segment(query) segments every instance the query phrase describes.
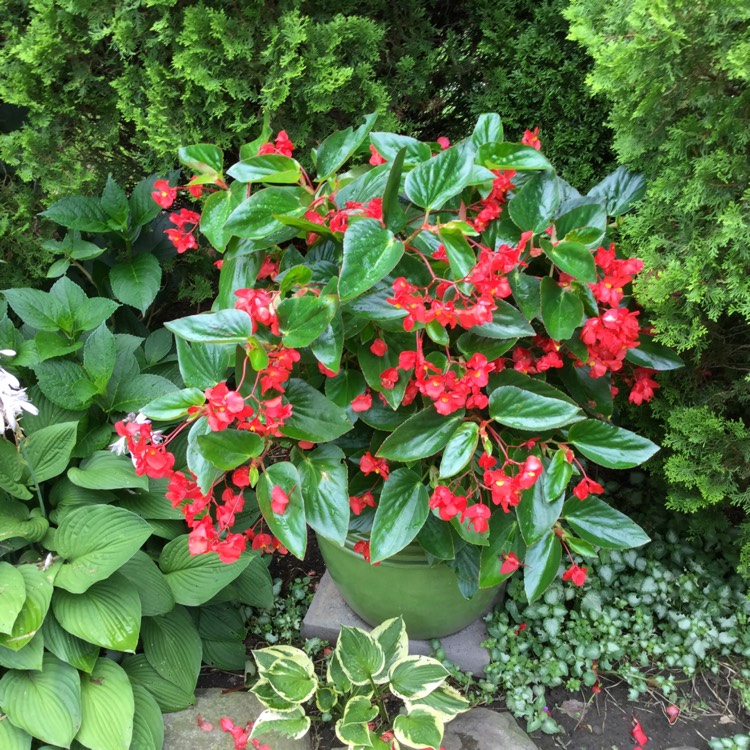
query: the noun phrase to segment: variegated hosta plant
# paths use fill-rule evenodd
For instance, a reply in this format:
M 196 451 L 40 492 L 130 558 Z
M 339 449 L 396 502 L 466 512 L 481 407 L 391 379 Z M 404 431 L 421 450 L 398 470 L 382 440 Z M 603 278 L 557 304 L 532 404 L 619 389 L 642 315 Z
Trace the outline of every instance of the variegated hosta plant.
M 226 171 L 220 149 L 206 144 L 181 148 L 181 159 L 195 177 L 182 189 L 158 180 L 153 198 L 164 207 L 202 185 L 201 211 L 173 210 L 169 236 L 182 251 L 200 247 L 202 237 L 223 257 L 213 311 L 167 322 L 175 337 L 184 388 L 144 406 L 145 417 L 169 423 L 157 432 L 145 421 L 120 424 L 140 473 L 169 480 L 167 497 L 186 514 L 193 554 L 215 551 L 227 563 L 238 558 L 247 544 L 261 550 L 284 549 L 304 558 L 308 528 L 341 545 L 352 528 L 360 535 L 354 550 L 375 565 L 415 541 L 433 558 L 451 564 L 466 598 L 523 568 L 528 599 L 537 599 L 562 569 L 565 579 L 582 586 L 587 568 L 580 562 L 600 548 L 629 548 L 649 541 L 641 528 L 596 495 L 603 492 L 594 468 L 629 469 L 652 457 L 657 445 L 611 422 L 618 388 L 637 404 L 649 399 L 657 386 L 652 372 L 680 366 L 679 360 L 654 342 L 629 303 L 628 284 L 643 269 L 640 260 L 620 257 L 608 234 L 612 223 L 643 194 L 643 181 L 622 168 L 584 195 L 558 177 L 531 131 L 518 143 L 506 142 L 498 115 L 482 115 L 470 137 L 452 145 L 444 138 L 432 143 L 373 129 L 374 119 L 331 135 L 315 151 L 316 177 L 293 158 L 293 145 L 282 131 L 272 143 L 267 134 L 240 149 L 241 160 Z M 230 531 L 237 513 L 257 500 L 263 519 L 244 533 Z
M 445 724 L 469 708 L 469 703 L 458 691 L 445 683 L 448 673 L 441 663 L 428 656 L 408 656 L 408 641 L 402 618 L 394 618 L 383 623 L 370 633 L 355 627 L 343 627 L 336 647 L 330 656 L 324 681 L 317 677 L 313 663 L 303 651 L 290 646 L 281 645 L 253 651 L 260 678 L 251 690 L 266 708 L 253 725 L 251 738 L 275 731 L 299 738 L 308 732 L 311 721 L 306 712 L 306 703 L 321 714 L 324 721 L 335 720 L 336 737 L 348 748 L 355 750 L 397 750 L 401 748 L 440 748 Z M 394 698 L 401 702 L 400 712 L 393 713 Z

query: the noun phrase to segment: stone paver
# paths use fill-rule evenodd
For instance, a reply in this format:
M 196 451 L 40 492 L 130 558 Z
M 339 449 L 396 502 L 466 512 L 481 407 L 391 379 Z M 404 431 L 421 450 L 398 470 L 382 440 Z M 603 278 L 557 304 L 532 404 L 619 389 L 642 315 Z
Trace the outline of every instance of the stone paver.
M 317 637 L 335 644 L 342 625 L 359 627 L 369 631 L 371 627 L 363 622 L 346 604 L 327 571 L 322 578 L 307 614 L 304 619 L 301 631 L 303 637 L 310 638 Z M 485 667 L 489 664 L 489 653 L 480 645 L 487 637 L 484 623 L 480 618 L 459 633 L 440 639 L 448 659 L 460 666 L 462 670 L 470 672 L 477 676 L 482 675 Z M 410 640 L 409 649 L 410 654 L 431 654 L 430 642 L 426 640 Z
M 222 732 L 219 726 L 220 718 L 227 716 L 239 725 L 256 719 L 263 709 L 260 703 L 245 689 L 224 694 L 219 688 L 197 690 L 197 704 L 185 710 L 164 715 L 165 735 L 164 750 L 232 750 L 234 746 L 233 739 L 228 733 Z M 259 739 L 276 750 L 309 750 L 311 746 L 310 740 L 307 736 L 298 741 L 274 734 L 270 734 Z M 214 724 L 214 729 L 207 732 L 198 727 L 197 719 L 198 713 L 206 721 Z
M 446 750 L 537 750 L 537 746 L 520 728 L 510 713 L 504 712 L 500 713 L 484 708 L 475 708 L 468 712 L 460 715 L 446 725 L 443 743 Z

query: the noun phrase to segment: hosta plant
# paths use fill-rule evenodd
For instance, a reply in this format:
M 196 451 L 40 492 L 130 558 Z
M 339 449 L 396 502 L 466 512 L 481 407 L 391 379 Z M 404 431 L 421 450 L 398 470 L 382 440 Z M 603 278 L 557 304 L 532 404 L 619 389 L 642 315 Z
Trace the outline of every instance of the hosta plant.
M 337 645 L 330 656 L 324 680 L 317 677 L 313 663 L 303 651 L 289 646 L 279 645 L 253 651 L 259 678 L 251 690 L 266 708 L 252 725 L 251 739 L 274 730 L 298 738 L 309 731 L 311 721 L 306 713 L 305 704 L 320 713 L 324 721 L 335 720 L 335 735 L 345 747 L 354 749 L 395 750 L 399 748 L 440 748 L 445 724 L 470 707 L 468 702 L 457 690 L 444 683 L 449 673 L 440 662 L 428 656 L 408 656 L 408 640 L 402 619 L 396 618 L 384 622 L 370 633 L 355 627 L 343 627 Z M 394 699 L 399 702 L 394 711 Z
M 329 136 L 313 154 L 318 174 L 313 179 L 293 157 L 293 145 L 282 131 L 273 142 L 260 139 L 240 149 L 241 160 L 225 170 L 220 149 L 206 144 L 182 148 L 179 155 L 197 182 L 205 188 L 199 227 L 182 230 L 180 214 L 172 213 L 172 240 L 198 246 L 198 232 L 223 257 L 213 311 L 167 322 L 175 336 L 181 373 L 187 387 L 144 405 L 145 417 L 167 423 L 157 437 L 151 424 L 122 424 L 132 454 L 147 475 L 169 481 L 168 498 L 186 514 L 193 554 L 216 550 L 226 560 L 236 559 L 249 543 L 256 549 L 284 548 L 303 558 L 308 528 L 340 544 L 353 532 L 356 550 L 375 565 L 416 540 L 431 558 L 453 566 L 464 596 L 495 585 L 522 567 L 528 599 L 536 600 L 556 576 L 565 554 L 564 578 L 581 586 L 587 570 L 574 555 L 593 556 L 598 548 L 626 548 L 644 544 L 649 537 L 623 514 L 595 496 L 603 490 L 591 473 L 598 466 L 624 470 L 648 460 L 658 446 L 611 423 L 614 393 L 624 388 L 633 402 L 647 401 L 657 386 L 652 371 L 677 367 L 680 360 L 651 341 L 627 295 L 628 284 L 643 267 L 639 260 L 619 257 L 607 234 L 610 219 L 627 211 L 643 192 L 642 180 L 621 168 L 583 196 L 557 176 L 532 131 L 519 143 L 505 142 L 499 116 L 483 115 L 470 136 L 452 146 L 443 137 L 433 144 L 373 129 L 374 119 Z M 228 532 L 247 487 L 255 487 L 263 519 L 243 533 Z M 187 472 L 174 470 L 170 443 L 188 430 Z M 167 207 L 179 191 L 163 180 L 153 197 Z

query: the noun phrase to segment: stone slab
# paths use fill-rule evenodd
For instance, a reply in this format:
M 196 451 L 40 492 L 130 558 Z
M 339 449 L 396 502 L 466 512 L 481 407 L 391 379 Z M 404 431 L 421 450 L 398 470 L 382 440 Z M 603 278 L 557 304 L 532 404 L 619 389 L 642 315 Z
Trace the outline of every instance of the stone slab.
M 196 705 L 184 710 L 164 715 L 165 737 L 163 750 L 233 750 L 234 742 L 230 734 L 220 730 L 219 722 L 222 717 L 229 717 L 238 725 L 242 725 L 257 718 L 263 709 L 262 705 L 246 689 L 225 693 L 220 688 L 198 689 Z M 270 733 L 260 739 L 275 750 L 311 750 L 311 741 L 308 735 L 297 741 L 275 734 Z M 213 724 L 213 730 L 205 731 L 199 727 L 197 718 L 200 714 L 203 721 Z
M 476 708 L 460 715 L 446 725 L 443 742 L 443 746 L 452 750 L 538 750 L 536 745 L 518 725 L 510 713 L 493 711 L 485 708 Z
M 334 644 L 342 626 L 355 626 L 369 631 L 371 627 L 358 617 L 345 603 L 330 575 L 327 571 L 321 579 L 310 607 L 303 621 L 301 633 L 304 638 L 320 638 Z M 479 645 L 487 639 L 485 624 L 480 618 L 458 633 L 442 638 L 441 642 L 447 658 L 456 664 L 463 670 L 480 677 L 489 663 L 489 652 Z M 429 655 L 432 651 L 429 640 L 410 640 L 409 653 Z
M 520 728 L 509 712 L 500 713 L 484 708 L 476 708 L 459 716 L 446 725 L 442 746 L 448 750 L 539 750 L 531 740 Z M 333 750 L 346 750 L 339 746 Z

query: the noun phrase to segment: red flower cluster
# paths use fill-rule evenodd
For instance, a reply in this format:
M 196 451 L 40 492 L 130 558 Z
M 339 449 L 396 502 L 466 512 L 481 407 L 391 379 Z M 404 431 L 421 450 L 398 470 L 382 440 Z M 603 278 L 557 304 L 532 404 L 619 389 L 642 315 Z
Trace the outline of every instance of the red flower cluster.
M 578 483 L 573 490 L 573 494 L 580 500 L 585 500 L 590 494 L 600 494 L 604 492 L 603 486 L 587 477 L 586 477 Z
M 469 518 L 469 525 L 473 525 L 474 529 L 477 533 L 485 533 L 489 528 L 488 520 L 491 515 L 491 509 L 487 506 L 481 503 L 477 503 L 463 510 L 460 517 L 460 522 L 463 524 Z
M 378 474 L 382 479 L 387 480 L 389 475 L 389 470 L 388 465 L 385 459 L 373 457 L 368 450 L 360 459 L 359 468 L 366 475 L 373 473 Z
M 589 284 L 595 299 L 600 303 L 613 307 L 619 305 L 624 295 L 623 288 L 633 281 L 634 276 L 643 269 L 643 261 L 636 259 L 617 260 L 615 252 L 615 245 L 611 244 L 608 250 L 600 247 L 594 257 L 595 263 L 603 272 L 603 276 L 598 282 Z
M 543 336 L 538 335 L 532 339 L 532 344 L 542 350 L 543 355 L 537 355 L 530 349 L 518 346 L 514 348 L 511 356 L 515 370 L 522 373 L 532 375 L 550 370 L 564 367 L 564 361 L 559 353 L 561 344 Z
M 362 555 L 362 556 L 366 562 L 371 563 L 370 541 L 361 540 L 354 544 L 353 551 L 356 553 Z M 379 561 L 378 563 L 374 563 L 376 567 L 380 565 Z
M 377 505 L 372 492 L 368 491 L 359 496 L 349 496 L 349 504 L 352 512 L 358 517 L 366 507 L 376 507 Z
M 474 219 L 472 223 L 477 232 L 483 232 L 487 227 L 490 222 L 498 218 L 501 214 L 502 206 L 506 201 L 508 192 L 514 187 L 512 180 L 516 173 L 514 170 L 492 170 L 496 176 L 490 194 L 480 201 L 482 208 Z
M 253 722 L 248 722 L 244 727 L 235 725 L 231 718 L 226 717 L 220 718 L 220 727 L 222 731 L 230 734 L 234 741 L 234 750 L 246 750 L 249 740 L 255 750 L 272 750 L 269 746 L 264 744 L 260 744 L 259 739 L 255 739 L 250 740 L 250 736 L 253 726 Z
M 252 332 L 256 333 L 258 323 L 269 327 L 273 335 L 280 336 L 279 321 L 273 305 L 276 294 L 272 294 L 264 289 L 240 289 L 235 291 L 235 295 L 239 298 L 235 303 L 235 308 L 242 310 L 248 314 L 252 322 Z
M 496 505 L 500 505 L 505 513 L 509 512 L 510 508 L 520 504 L 522 491 L 531 488 L 541 476 L 543 469 L 542 461 L 535 455 L 529 455 L 518 473 L 512 476 L 506 473 L 506 468 L 513 464 L 509 460 L 500 468 L 486 470 L 484 474 L 484 483 L 490 489 L 492 502 Z
M 263 394 L 272 389 L 285 393 L 284 385 L 289 379 L 295 363 L 300 360 L 300 355 L 298 351 L 280 346 L 277 350 L 268 352 L 269 362 L 268 366 L 259 372 L 260 380 Z
M 536 126 L 533 131 L 526 129 L 521 141 L 523 145 L 529 146 L 537 150 L 541 150 L 541 142 L 538 136 L 539 128 L 540 127 Z
M 562 574 L 562 580 L 565 581 L 571 580 L 576 586 L 580 587 L 584 585 L 587 575 L 587 568 L 573 564 Z
M 351 402 L 351 407 L 354 412 L 361 412 L 368 411 L 372 406 L 372 395 L 368 389 L 366 392 L 355 397 Z
M 649 401 L 653 398 L 655 389 L 659 388 L 659 384 L 650 376 L 655 372 L 647 368 L 635 368 L 633 374 L 634 380 L 633 385 L 628 398 L 629 402 L 638 405 Z
M 170 208 L 177 196 L 177 188 L 170 186 L 168 180 L 161 179 L 154 182 L 154 189 L 151 194 L 153 199 L 158 205 L 164 209 Z
M 430 509 L 438 509 L 440 518 L 445 521 L 449 521 L 458 514 L 462 513 L 466 510 L 467 500 L 467 496 L 457 496 L 446 485 L 438 485 L 435 489 L 429 501 L 429 505 Z
M 196 239 L 194 233 L 200 222 L 200 214 L 184 208 L 177 213 L 170 214 L 169 219 L 177 227 L 174 229 L 168 229 L 164 232 L 168 237 L 177 250 L 180 255 L 187 250 L 197 248 L 198 244 Z M 189 231 L 185 229 L 186 225 L 193 225 Z
M 175 459 L 167 450 L 160 433 L 152 432 L 150 420 L 140 421 L 133 414 L 129 417 L 115 424 L 115 430 L 125 441 L 126 446 L 131 455 L 137 475 L 141 476 L 145 475 L 154 479 L 166 478 L 171 475 Z
M 640 330 L 637 318 L 640 312 L 621 307 L 608 309 L 598 317 L 589 318 L 584 324 L 580 337 L 588 350 L 588 360 L 584 363 L 591 368 L 590 373 L 592 378 L 602 377 L 608 372 L 616 372 L 622 369 L 624 359 L 628 350 L 639 345 L 638 337 Z
M 258 155 L 279 154 L 284 156 L 291 157 L 293 153 L 295 146 L 289 138 L 285 130 L 281 130 L 277 135 L 274 142 L 267 142 L 260 147 L 258 151 Z

